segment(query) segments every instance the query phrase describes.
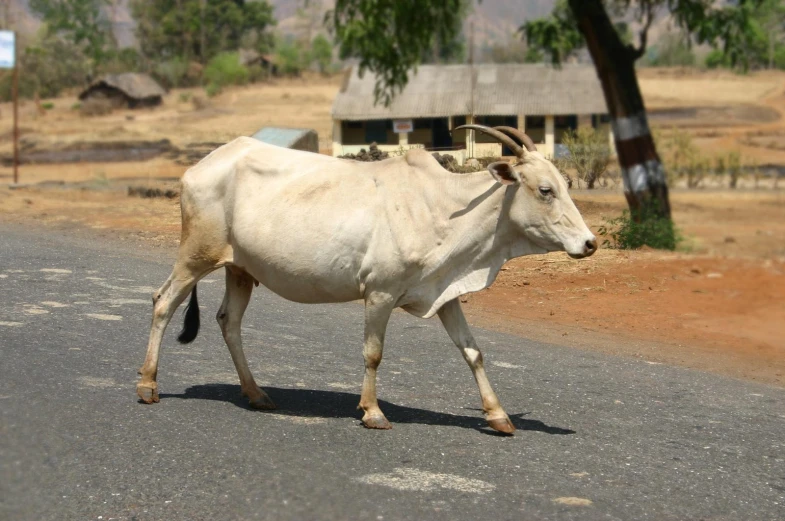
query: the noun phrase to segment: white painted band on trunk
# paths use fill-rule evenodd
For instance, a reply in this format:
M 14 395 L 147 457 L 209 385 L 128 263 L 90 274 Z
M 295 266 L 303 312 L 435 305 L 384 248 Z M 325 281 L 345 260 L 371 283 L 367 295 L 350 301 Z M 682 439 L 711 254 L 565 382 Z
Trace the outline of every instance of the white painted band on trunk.
M 656 160 L 650 160 L 645 163 L 636 165 L 622 170 L 625 191 L 636 193 L 646 191 L 653 185 L 665 185 L 665 171 L 660 161 Z
M 619 141 L 634 139 L 642 136 L 649 135 L 650 133 L 645 112 L 641 112 L 629 117 L 613 119 L 611 123 L 612 128 L 615 138 Z

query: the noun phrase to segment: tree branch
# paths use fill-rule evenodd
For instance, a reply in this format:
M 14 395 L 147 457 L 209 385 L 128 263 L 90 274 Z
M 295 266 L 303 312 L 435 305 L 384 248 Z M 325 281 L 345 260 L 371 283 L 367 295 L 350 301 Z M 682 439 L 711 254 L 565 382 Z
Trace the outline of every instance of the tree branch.
M 636 60 L 643 56 L 647 47 L 647 36 L 654 19 L 654 13 L 655 7 L 653 2 L 649 1 L 643 1 L 641 8 L 643 12 L 641 16 L 645 16 L 645 22 L 639 33 L 640 46 L 637 48 L 631 45 L 633 60 Z

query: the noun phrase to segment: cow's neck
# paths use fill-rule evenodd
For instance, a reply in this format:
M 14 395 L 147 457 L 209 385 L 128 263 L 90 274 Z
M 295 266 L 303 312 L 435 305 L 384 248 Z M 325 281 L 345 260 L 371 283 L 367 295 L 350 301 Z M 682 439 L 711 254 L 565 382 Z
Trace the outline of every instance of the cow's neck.
M 519 256 L 545 252 L 516 231 L 509 218 L 511 203 L 517 189 L 497 184 L 486 171 L 469 174 L 441 176 L 430 188 L 435 191 L 430 195 L 437 204 L 439 211 L 434 217 L 434 226 L 443 231 L 440 237 L 441 243 L 436 245 L 429 255 L 425 277 L 433 281 L 440 288 L 427 313 L 420 316 L 430 316 L 447 301 L 460 295 L 484 289 L 493 283 L 501 267 L 508 260 Z

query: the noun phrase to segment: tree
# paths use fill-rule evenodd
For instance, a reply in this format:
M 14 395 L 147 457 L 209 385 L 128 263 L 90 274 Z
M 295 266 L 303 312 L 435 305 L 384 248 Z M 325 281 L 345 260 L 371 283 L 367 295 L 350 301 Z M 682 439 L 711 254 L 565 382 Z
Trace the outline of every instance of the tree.
M 505 63 L 541 63 L 544 59 L 544 55 L 540 50 L 529 46 L 524 42 L 517 38 L 504 43 L 496 43 L 488 49 L 486 59 L 494 63 L 504 64 Z
M 137 23 L 136 33 L 143 55 L 160 60 L 183 59 L 187 61 L 195 59 L 204 64 L 217 55 L 226 51 L 235 51 L 247 43 L 258 51 L 267 52 L 272 46 L 272 38 L 268 31 L 275 23 L 272 12 L 272 6 L 265 0 L 132 0 L 131 5 L 133 15 Z
M 670 218 L 670 206 L 664 169 L 652 138 L 641 93 L 637 80 L 634 63 L 646 53 L 648 32 L 659 10 L 666 9 L 672 14 L 677 25 L 690 35 L 699 43 L 724 44 L 724 52 L 733 62 L 743 60 L 743 48 L 753 33 L 750 18 L 753 6 L 762 0 L 742 0 L 717 8 L 711 0 L 612 0 L 560 0 L 553 14 L 548 18 L 528 22 L 521 27 L 529 43 L 549 51 L 556 64 L 561 53 L 586 45 L 597 69 L 610 114 L 627 198 L 634 219 L 648 214 L 656 218 Z M 639 43 L 625 42 L 610 15 L 623 15 L 630 10 L 641 27 L 638 37 Z M 571 49 L 569 45 L 576 42 L 576 47 Z
M 743 48 L 751 33 L 750 13 L 763 0 L 741 0 L 718 7 L 710 0 L 560 0 L 551 16 L 524 24 L 522 28 L 529 44 L 541 48 L 557 63 L 584 45 L 588 47 L 602 85 L 611 118 L 628 201 L 634 218 L 670 219 L 670 207 L 664 171 L 652 139 L 634 67 L 635 61 L 645 54 L 648 32 L 657 12 L 664 9 L 672 14 L 676 23 L 700 43 L 723 44 L 726 55 L 735 62 L 743 58 Z M 377 73 L 376 96 L 386 103 L 407 84 L 409 70 L 417 66 L 422 50 L 431 47 L 436 36 L 447 41 L 454 34 L 464 11 L 465 3 L 460 0 L 338 0 L 330 16 L 343 57 L 360 57 L 360 72 L 368 70 Z M 638 47 L 626 40 L 624 30 L 613 23 L 611 16 L 618 16 L 630 11 L 641 25 Z
M 102 7 L 108 5 L 108 0 L 30 0 L 30 7 L 32 11 L 41 17 L 46 25 L 46 30 L 49 35 L 56 35 L 61 37 L 78 48 L 84 49 L 84 53 L 93 60 L 93 66 L 100 64 L 105 60 L 115 46 L 114 38 L 107 20 L 102 11 Z
M 327 73 L 332 61 L 333 46 L 327 38 L 322 34 L 318 34 L 311 43 L 310 58 L 312 62 L 316 62 L 321 74 Z
M 380 0 L 369 2 L 362 0 L 336 0 L 335 7 L 327 15 L 340 47 L 341 59 L 353 57 L 359 58 L 359 74 L 370 70 L 378 75 L 374 92 L 377 100 L 389 105 L 394 95 L 400 92 L 408 82 L 409 74 L 422 60 L 422 56 L 441 42 L 453 41 L 460 28 L 467 11 L 468 0 Z

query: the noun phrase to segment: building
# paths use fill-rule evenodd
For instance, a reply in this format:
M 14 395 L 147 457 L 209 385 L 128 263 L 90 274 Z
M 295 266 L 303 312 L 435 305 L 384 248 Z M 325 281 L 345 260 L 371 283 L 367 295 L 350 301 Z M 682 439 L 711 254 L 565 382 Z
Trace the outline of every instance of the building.
M 436 151 L 449 151 L 461 161 L 468 157 L 512 155 L 491 137 L 478 132 L 461 130 L 451 133 L 452 128 L 472 122 L 489 126 L 507 125 L 524 130 L 547 156 L 562 155 L 560 144 L 565 132 L 581 125 L 590 125 L 608 132 L 612 144 L 612 138 L 604 96 L 594 68 L 586 65 L 566 64 L 559 69 L 543 64 L 482 64 L 478 65 L 430 65 L 420 66 L 403 91 L 396 96 L 389 107 L 374 103 L 375 77 L 370 72 L 360 78 L 356 68 L 349 71 L 333 105 L 333 156 L 353 153 L 375 141 L 381 150 L 390 151 L 418 147 Z
M 155 80 L 146 74 L 136 73 L 123 73 L 121 74 L 111 74 L 104 76 L 93 83 L 78 96 L 80 100 L 85 101 L 91 99 L 109 99 L 115 107 L 140 108 L 160 105 L 166 92 Z

